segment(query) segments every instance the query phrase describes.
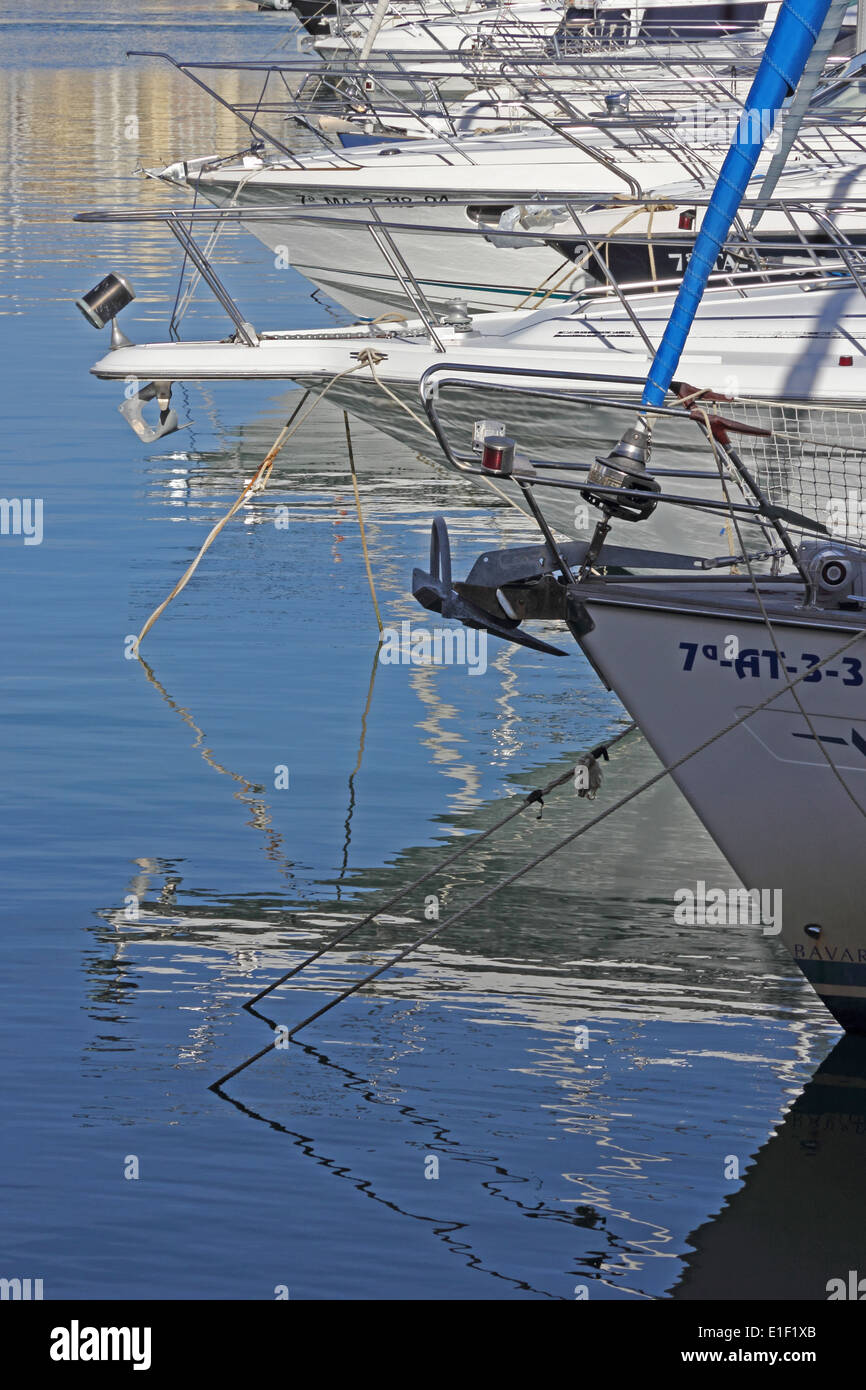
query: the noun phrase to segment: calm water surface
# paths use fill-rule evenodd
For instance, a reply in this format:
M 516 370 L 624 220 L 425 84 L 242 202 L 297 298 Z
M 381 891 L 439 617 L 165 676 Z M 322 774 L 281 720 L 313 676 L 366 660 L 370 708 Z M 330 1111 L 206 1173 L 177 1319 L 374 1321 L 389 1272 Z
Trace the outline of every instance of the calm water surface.
M 304 1046 L 272 1054 L 214 1095 L 208 1084 L 268 1041 L 267 1024 L 240 1005 L 335 930 L 429 869 L 450 847 L 621 725 L 622 712 L 576 651 L 561 661 L 491 644 L 488 672 L 380 665 L 340 416 L 324 405 L 279 459 L 269 491 L 230 524 L 142 648 L 147 664 L 124 659 L 125 641 L 166 594 L 264 455 L 297 398 L 290 390 L 234 384 L 178 393 L 188 428 L 147 449 L 117 415 L 122 392 L 87 375 L 104 346 L 71 303 L 110 268 L 128 274 L 139 295 L 123 322 L 133 339 L 163 337 L 177 285 L 178 249 L 157 229 L 71 224 L 85 206 L 156 206 L 167 195 L 134 173 L 140 165 L 245 143 L 235 121 L 156 61 L 123 60 L 126 48 L 165 49 L 190 58 L 292 52 L 292 23 L 238 0 L 0 6 L 3 178 L 0 271 L 4 388 L 3 495 L 44 499 L 44 543 L 0 540 L 5 601 L 2 642 L 4 1175 L 0 1275 L 43 1278 L 46 1297 L 272 1298 L 281 1284 L 295 1297 L 509 1298 L 824 1297 L 826 1280 L 857 1266 L 863 1209 L 862 1045 L 839 1045 L 833 1023 L 775 942 L 744 929 L 713 933 L 672 924 L 672 892 L 699 878 L 728 887 L 732 875 L 675 790 L 661 785 L 306 1032 Z M 566 788 L 522 818 L 263 1006 L 269 1022 L 292 1024 L 426 927 L 424 893 L 438 892 L 444 912 L 455 909 L 655 770 L 653 755 L 636 736 L 617 747 L 594 808 Z M 386 623 L 427 621 L 407 595 L 412 566 L 425 558 L 430 514 L 443 510 L 458 541 L 458 569 L 484 547 L 533 538 L 522 520 L 369 430 L 357 429 L 356 448 L 374 575 Z M 317 326 L 333 315 L 292 271 L 279 272 L 253 239 L 225 231 L 218 262 L 249 318 L 262 326 Z M 184 332 L 223 336 L 221 312 L 199 295 Z M 275 507 L 289 507 L 288 529 L 274 526 Z

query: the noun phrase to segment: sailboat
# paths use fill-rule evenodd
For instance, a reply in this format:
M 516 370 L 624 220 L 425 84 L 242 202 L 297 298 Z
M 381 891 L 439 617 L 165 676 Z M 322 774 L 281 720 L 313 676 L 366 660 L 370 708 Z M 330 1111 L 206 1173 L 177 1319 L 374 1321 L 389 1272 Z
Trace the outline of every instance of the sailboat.
M 866 854 L 866 550 L 861 499 L 866 498 L 866 446 L 845 436 L 845 417 L 835 418 L 835 443 L 824 453 L 814 435 L 828 409 L 782 410 L 764 439 L 772 465 L 761 479 L 740 459 L 738 422 L 725 416 L 722 402 L 694 403 L 695 446 L 709 451 L 721 469 L 738 472 L 755 510 L 774 529 L 786 559 L 773 573 L 759 574 L 746 556 L 733 573 L 658 577 L 634 572 L 627 550 L 605 551 L 610 521 L 626 507 L 637 524 L 664 505 L 664 494 L 645 467 L 656 423 L 671 410 L 669 390 L 709 274 L 758 154 L 753 143 L 738 139 L 733 144 L 643 391 L 639 413 L 609 455 L 597 458 L 577 488 L 602 515 L 590 544 L 561 550 L 544 519 L 542 503 L 532 499 L 547 544 L 541 560 L 519 553 L 490 553 L 478 560 L 465 583 L 452 585 L 446 537 L 438 526 L 429 572 L 417 571 L 413 587 L 422 604 L 511 640 L 537 642 L 520 631 L 525 617 L 562 619 L 606 685 L 615 691 L 745 886 L 742 899 L 697 903 L 699 884 L 690 889 L 696 926 L 718 932 L 735 923 L 767 929 L 761 905 L 772 899 L 774 928 L 829 1011 L 846 1031 L 866 1033 Z M 793 10 L 785 0 L 748 102 L 774 110 L 794 86 L 829 7 L 823 0 Z M 858 533 L 834 538 L 815 515 L 823 489 L 835 487 L 858 511 Z M 516 476 L 528 495 L 544 490 L 525 470 L 521 481 L 514 442 L 500 434 L 484 443 L 483 467 Z M 773 500 L 773 472 L 795 486 L 803 507 L 798 512 Z M 730 519 L 739 537 L 738 503 L 730 498 Z M 830 483 L 829 455 L 840 471 Z

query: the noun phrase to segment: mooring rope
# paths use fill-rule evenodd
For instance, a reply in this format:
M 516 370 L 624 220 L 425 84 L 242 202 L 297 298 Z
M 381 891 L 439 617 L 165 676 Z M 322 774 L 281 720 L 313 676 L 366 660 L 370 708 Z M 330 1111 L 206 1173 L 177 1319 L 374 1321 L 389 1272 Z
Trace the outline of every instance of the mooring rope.
M 363 514 L 356 470 L 348 413 L 344 410 L 343 415 L 348 453 L 360 533 L 363 554 L 371 595 L 381 639 L 384 629 L 377 598 L 374 580 L 367 546 Z
M 138 654 L 141 642 L 171 602 L 184 588 L 196 570 L 202 558 L 220 532 L 253 492 L 264 490 L 277 456 L 285 444 L 309 418 L 334 385 L 341 379 L 361 369 L 365 364 L 360 362 L 355 365 L 335 375 L 302 416 L 297 418 L 311 391 L 305 390 L 301 400 L 253 476 L 243 488 L 231 507 L 209 533 L 194 559 L 166 598 L 151 614 L 135 641 L 134 655 Z
M 309 394 L 305 394 L 252 477 L 242 490 L 228 511 L 211 530 L 191 563 L 168 595 L 150 615 L 135 641 L 134 654 L 138 657 L 141 642 L 172 601 L 184 588 L 194 573 L 207 550 L 228 522 L 236 513 L 251 493 L 264 487 L 278 453 L 289 436 L 294 431 L 291 427 Z
M 169 594 L 151 614 L 135 641 L 134 655 L 144 638 L 172 601 L 186 586 L 211 544 L 252 493 L 263 490 L 270 476 L 274 462 L 284 445 L 309 418 L 321 402 L 340 380 L 365 368 L 369 368 L 375 384 L 404 412 L 428 434 L 435 435 L 430 425 L 397 396 L 379 376 L 375 365 L 382 359 L 374 347 L 359 351 L 357 364 L 337 373 L 327 384 L 301 418 L 296 419 L 311 391 L 306 389 L 301 400 L 253 476 L 218 523 L 213 527 L 193 560 Z M 378 625 L 381 634 L 383 626 L 375 590 L 366 539 L 348 418 L 344 410 L 349 460 L 361 533 L 362 547 Z
M 361 351 L 358 355 L 359 365 L 368 366 L 375 382 L 386 395 L 402 410 L 407 414 L 427 433 L 435 438 L 435 432 L 431 427 L 428 422 L 424 420 L 393 392 L 381 378 L 376 369 L 378 362 L 384 359 L 384 355 L 379 353 L 375 349 L 369 348 Z
M 293 1038 L 304 1028 L 369 984 L 472 911 L 485 904 L 499 892 L 511 886 L 520 879 L 677 770 L 803 681 L 808 675 L 835 660 L 856 643 L 863 640 L 863 631 L 857 631 L 836 649 L 815 665 L 791 679 L 786 679 L 780 688 L 683 755 L 665 766 L 603 811 L 564 837 L 412 943 L 383 964 L 357 981 L 289 1030 L 279 1029 L 270 1043 L 212 1084 L 208 1089 L 217 1090 L 226 1082 L 269 1053 Z
M 523 297 L 515 307 L 515 311 L 522 308 L 537 295 L 559 270 L 563 265 L 568 267 L 564 274 L 551 285 L 532 307 L 533 311 L 541 307 L 552 294 L 575 272 L 585 267 L 598 250 L 598 243 L 591 243 L 585 253 L 577 261 L 565 260 L 545 277 L 537 286 Z M 651 242 L 652 232 L 652 220 L 656 211 L 670 211 L 673 205 L 666 203 L 641 205 L 632 209 L 610 229 L 603 244 L 606 264 L 609 270 L 609 239 L 642 212 L 649 211 L 649 225 L 648 236 L 649 252 L 652 269 L 652 279 L 656 279 L 654 252 Z
M 263 989 L 244 1004 L 244 1008 L 249 1008 L 359 930 L 373 921 L 415 891 L 422 885 L 448 868 L 464 855 L 474 849 L 532 805 L 543 807 L 545 798 L 554 790 L 575 777 L 577 766 L 585 765 L 580 758 L 577 764 L 542 787 L 533 790 L 521 798 L 519 804 L 482 832 L 463 843 L 440 863 L 428 870 L 360 920 L 352 924 L 278 979 Z M 607 759 L 608 751 L 638 727 L 631 722 L 628 727 L 584 757 L 595 760 L 603 756 Z
M 186 586 L 211 544 L 252 493 L 264 489 L 270 476 L 275 460 L 285 444 L 310 417 L 317 407 L 339 381 L 368 367 L 375 383 L 394 403 L 430 435 L 435 435 L 430 425 L 397 396 L 380 377 L 375 364 L 382 359 L 374 348 L 359 351 L 357 363 L 333 376 L 301 418 L 297 417 L 311 391 L 305 390 L 301 400 L 253 476 L 218 523 L 211 530 L 191 563 L 163 602 L 152 612 L 135 641 L 134 655 L 137 655 L 141 642 L 172 601 Z M 366 538 L 347 413 L 344 411 L 348 453 L 361 534 L 363 554 L 380 633 L 383 626 L 375 589 Z

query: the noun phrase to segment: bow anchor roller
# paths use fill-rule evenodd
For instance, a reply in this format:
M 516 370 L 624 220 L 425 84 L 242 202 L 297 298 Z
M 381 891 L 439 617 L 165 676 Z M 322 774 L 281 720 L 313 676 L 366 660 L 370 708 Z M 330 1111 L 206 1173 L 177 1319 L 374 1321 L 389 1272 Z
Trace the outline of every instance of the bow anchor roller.
M 192 423 L 181 425 L 176 412 L 170 405 L 173 382 L 161 380 L 142 385 L 130 380 L 127 389 L 127 397 L 118 410 L 141 441 L 147 445 Z M 117 324 L 118 314 L 136 298 L 134 290 L 126 277 L 111 272 L 90 291 L 75 301 L 76 306 L 92 326 L 99 330 L 111 324 L 110 351 L 134 345 Z M 156 425 L 152 425 L 144 418 L 143 405 L 155 399 L 158 403 L 158 420 Z M 137 388 L 130 392 L 129 385 Z

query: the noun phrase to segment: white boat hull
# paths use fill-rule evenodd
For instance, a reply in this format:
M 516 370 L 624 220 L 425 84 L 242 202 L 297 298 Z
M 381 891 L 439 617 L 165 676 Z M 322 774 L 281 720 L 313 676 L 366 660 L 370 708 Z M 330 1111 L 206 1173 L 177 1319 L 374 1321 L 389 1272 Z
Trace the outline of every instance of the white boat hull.
M 447 462 L 424 416 L 418 385 L 421 374 L 442 359 L 425 340 L 411 342 L 334 332 L 329 335 L 288 334 L 265 338 L 257 348 L 231 343 L 171 343 L 122 348 L 109 354 L 92 369 L 101 378 L 120 380 L 292 380 L 328 399 L 433 461 Z M 601 514 L 582 498 L 578 484 L 586 477 L 565 466 L 575 462 L 588 466 L 597 455 L 609 452 L 633 419 L 641 388 L 637 375 L 630 391 L 611 381 L 603 358 L 583 356 L 579 364 L 588 373 L 580 391 L 591 399 L 576 400 L 574 383 L 554 375 L 547 383 L 552 390 L 572 393 L 549 397 L 534 392 L 515 378 L 505 378 L 503 395 L 494 389 L 494 378 L 487 377 L 441 402 L 441 416 L 449 441 L 468 451 L 475 421 L 496 416 L 519 441 L 543 440 L 545 458 L 564 465 L 543 472 L 548 484 L 536 490 L 551 525 L 564 537 L 588 540 Z M 696 517 L 689 508 L 662 503 L 638 535 L 632 522 L 614 521 L 611 536 L 613 542 L 712 558 L 731 555 L 733 541 L 723 517 Z M 656 429 L 651 462 L 665 491 L 721 501 L 721 492 L 715 459 L 708 447 L 698 452 L 702 436 L 687 417 Z M 481 477 L 478 483 L 489 486 L 499 499 L 528 511 L 525 492 L 513 480 Z M 358 355 L 379 347 L 383 356 L 374 372 Z M 568 350 L 558 357 L 560 371 L 578 365 Z M 622 395 L 623 406 L 610 406 L 591 397 Z M 758 549 L 766 549 L 767 539 L 759 532 L 751 538 Z M 457 360 L 472 360 L 472 349 L 468 344 L 462 353 L 455 349 Z M 687 470 L 689 478 L 665 477 L 665 470 Z
M 748 890 L 782 891 L 781 939 L 828 1009 L 846 1030 L 866 1033 L 866 830 L 859 806 L 866 808 L 866 641 L 862 634 L 854 646 L 793 692 L 781 693 L 785 670 L 796 676 L 830 655 L 853 635 L 850 626 L 835 629 L 804 619 L 776 623 L 775 631 L 784 656 L 781 664 L 758 612 L 751 621 L 723 612 L 687 612 L 632 604 L 609 593 L 602 602 L 588 596 L 583 605 L 594 626 L 581 638 L 585 651 L 639 725 L 664 765 L 673 764 L 769 697 L 771 703 L 673 771 L 674 779 Z M 734 639 L 739 646 L 738 660 L 724 660 L 724 649 Z M 706 925 L 703 930 L 763 930 Z M 813 727 L 797 707 L 800 700 Z
M 586 272 L 543 243 L 517 249 L 492 246 L 467 217 L 464 204 L 452 202 L 447 194 L 380 195 L 387 205 L 379 210 L 384 220 L 409 224 L 409 230 L 393 230 L 392 237 L 411 269 L 412 276 L 433 308 L 441 311 L 450 300 L 461 299 L 471 312 L 511 310 L 545 301 L 564 302 L 582 290 L 587 282 Z M 362 318 L 411 307 L 410 295 L 392 270 L 367 229 L 370 212 L 350 205 L 353 195 L 310 191 L 276 195 L 251 181 L 237 196 L 238 207 L 284 204 L 288 212 L 331 211 L 359 223 L 358 228 L 275 217 L 244 222 L 243 226 L 272 252 L 277 263 L 288 264 L 351 313 Z M 217 207 L 232 205 L 232 199 L 203 181 L 200 193 Z M 438 230 L 462 225 L 467 229 L 465 237 Z M 550 295 L 549 276 L 558 282 Z

